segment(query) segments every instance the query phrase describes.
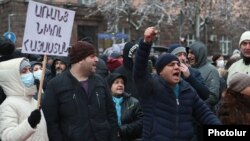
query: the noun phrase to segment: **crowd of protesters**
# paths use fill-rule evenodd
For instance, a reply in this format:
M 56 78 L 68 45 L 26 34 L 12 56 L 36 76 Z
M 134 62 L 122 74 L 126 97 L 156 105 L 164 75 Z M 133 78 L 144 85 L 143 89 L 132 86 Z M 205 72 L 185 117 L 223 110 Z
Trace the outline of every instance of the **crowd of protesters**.
M 228 60 L 221 54 L 214 54 L 211 60 L 208 59 L 206 45 L 200 41 L 196 41 L 187 47 L 183 38 L 180 42 L 170 44 L 168 49 L 158 56 L 152 54 L 151 49 L 158 32 L 155 27 L 148 27 L 142 35 L 142 39 L 138 41 L 132 41 L 125 43 L 122 51 L 115 51 L 97 56 L 96 48 L 90 38 L 85 38 L 73 43 L 69 50 L 68 56 L 49 56 L 45 66 L 43 66 L 43 55 L 23 54 L 20 49 L 15 49 L 15 45 L 5 37 L 0 37 L 0 141 L 79 141 L 83 140 L 90 141 L 169 141 L 173 140 L 198 141 L 198 125 L 250 124 L 250 111 L 249 107 L 250 97 L 250 31 L 243 32 L 239 40 L 239 46 Z M 38 102 L 38 92 L 43 70 L 45 71 L 41 97 L 41 106 L 37 108 Z

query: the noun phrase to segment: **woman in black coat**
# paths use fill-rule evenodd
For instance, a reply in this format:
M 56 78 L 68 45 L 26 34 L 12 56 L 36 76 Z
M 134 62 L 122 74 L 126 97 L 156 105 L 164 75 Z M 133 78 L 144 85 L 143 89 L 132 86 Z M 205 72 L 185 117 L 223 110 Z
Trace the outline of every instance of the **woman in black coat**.
M 125 76 L 118 73 L 111 73 L 107 78 L 108 83 L 110 87 L 113 99 L 116 109 L 118 119 L 119 131 L 119 135 L 118 135 L 121 141 L 139 141 L 141 137 L 142 133 L 142 117 L 143 115 L 141 107 L 139 101 L 128 93 L 124 92 L 125 86 L 127 80 Z

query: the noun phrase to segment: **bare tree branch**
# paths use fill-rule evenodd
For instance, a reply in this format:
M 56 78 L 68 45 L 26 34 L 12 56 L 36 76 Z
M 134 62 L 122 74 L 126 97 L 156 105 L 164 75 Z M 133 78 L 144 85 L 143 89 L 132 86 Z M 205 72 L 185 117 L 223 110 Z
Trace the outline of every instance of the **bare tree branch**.
M 179 18 L 180 12 L 184 13 L 183 14 L 183 22 L 190 22 L 193 24 L 197 24 L 195 20 L 198 15 L 202 20 L 209 19 L 214 21 L 218 21 L 228 26 L 232 25 L 237 29 L 250 29 L 250 21 L 245 19 L 250 19 L 250 15 L 248 14 L 250 1 L 242 0 L 234 1 L 236 0 L 171 0 L 145 0 L 136 6 L 133 0 L 99 0 L 96 5 L 96 10 L 90 12 L 84 17 L 89 17 L 98 14 L 102 14 L 107 21 L 108 25 L 108 32 L 117 32 L 121 19 L 125 19 L 129 24 L 137 30 L 146 25 L 151 25 L 159 27 L 167 25 L 173 25 Z

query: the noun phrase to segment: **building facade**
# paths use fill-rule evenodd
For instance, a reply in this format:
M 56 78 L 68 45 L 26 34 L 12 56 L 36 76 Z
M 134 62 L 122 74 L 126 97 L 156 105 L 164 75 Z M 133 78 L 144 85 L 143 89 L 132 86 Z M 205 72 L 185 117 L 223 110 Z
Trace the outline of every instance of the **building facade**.
M 114 41 L 111 39 L 98 39 L 98 33 L 104 33 L 107 29 L 107 23 L 104 18 L 103 15 L 99 14 L 88 17 L 86 17 L 86 13 L 90 13 L 89 5 L 97 0 L 37 0 L 35 1 L 47 4 L 72 10 L 76 12 L 71 35 L 71 43 L 72 43 L 85 37 L 90 37 L 93 39 L 94 43 L 97 48 L 102 51 L 106 48 L 111 46 Z M 21 47 L 23 38 L 26 19 L 28 3 L 29 0 L 0 0 L 0 35 L 8 31 L 15 33 L 16 37 L 16 47 Z M 229 26 L 225 26 L 218 22 L 211 22 L 209 23 L 205 23 L 200 32 L 200 40 L 204 42 L 208 47 L 209 55 L 220 52 L 225 55 L 230 55 L 235 47 L 236 49 L 240 34 L 244 31 L 240 31 L 237 33 L 231 32 Z M 179 21 L 175 21 L 172 25 L 168 25 L 160 28 L 160 33 L 156 44 L 167 47 L 172 43 L 179 42 L 179 36 L 180 25 Z M 145 25 L 139 29 L 134 28 L 128 23 L 127 19 L 121 19 L 119 25 L 119 31 L 130 35 L 129 39 L 125 40 L 122 40 L 122 42 L 129 40 L 136 40 L 140 39 L 143 35 L 145 28 L 151 24 Z M 188 44 L 192 43 L 195 39 L 195 33 L 193 25 L 189 23 L 185 23 L 182 27 L 182 31 L 187 39 Z M 140 0 L 135 0 L 135 5 L 139 5 L 138 4 Z
M 80 1 L 76 0 L 63 0 L 45 0 L 41 1 L 36 1 L 42 3 L 67 9 L 75 11 L 75 16 L 73 24 L 72 32 L 71 37 L 71 43 L 72 43 L 85 37 L 91 37 L 97 47 L 98 43 L 97 34 L 105 30 L 105 22 L 102 16 L 93 16 L 88 18 L 84 18 L 86 11 L 86 4 L 84 4 L 84 2 L 89 3 L 90 1 L 85 0 Z M 16 41 L 15 43 L 16 47 L 21 47 L 24 34 L 25 25 L 26 19 L 27 14 L 28 0 L 4 0 L 0 1 L 0 17 L 1 21 L 0 28 L 0 34 L 4 34 L 4 33 L 9 31 L 14 33 L 16 36 Z

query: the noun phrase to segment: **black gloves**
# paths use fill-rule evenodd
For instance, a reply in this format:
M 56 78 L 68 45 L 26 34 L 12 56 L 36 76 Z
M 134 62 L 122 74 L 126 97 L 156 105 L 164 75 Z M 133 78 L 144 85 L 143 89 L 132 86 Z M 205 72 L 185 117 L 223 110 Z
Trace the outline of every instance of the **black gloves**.
M 28 116 L 28 121 L 31 127 L 34 128 L 35 128 L 40 121 L 41 119 L 41 114 L 40 110 L 36 109 L 37 110 L 32 111 L 29 117 Z

